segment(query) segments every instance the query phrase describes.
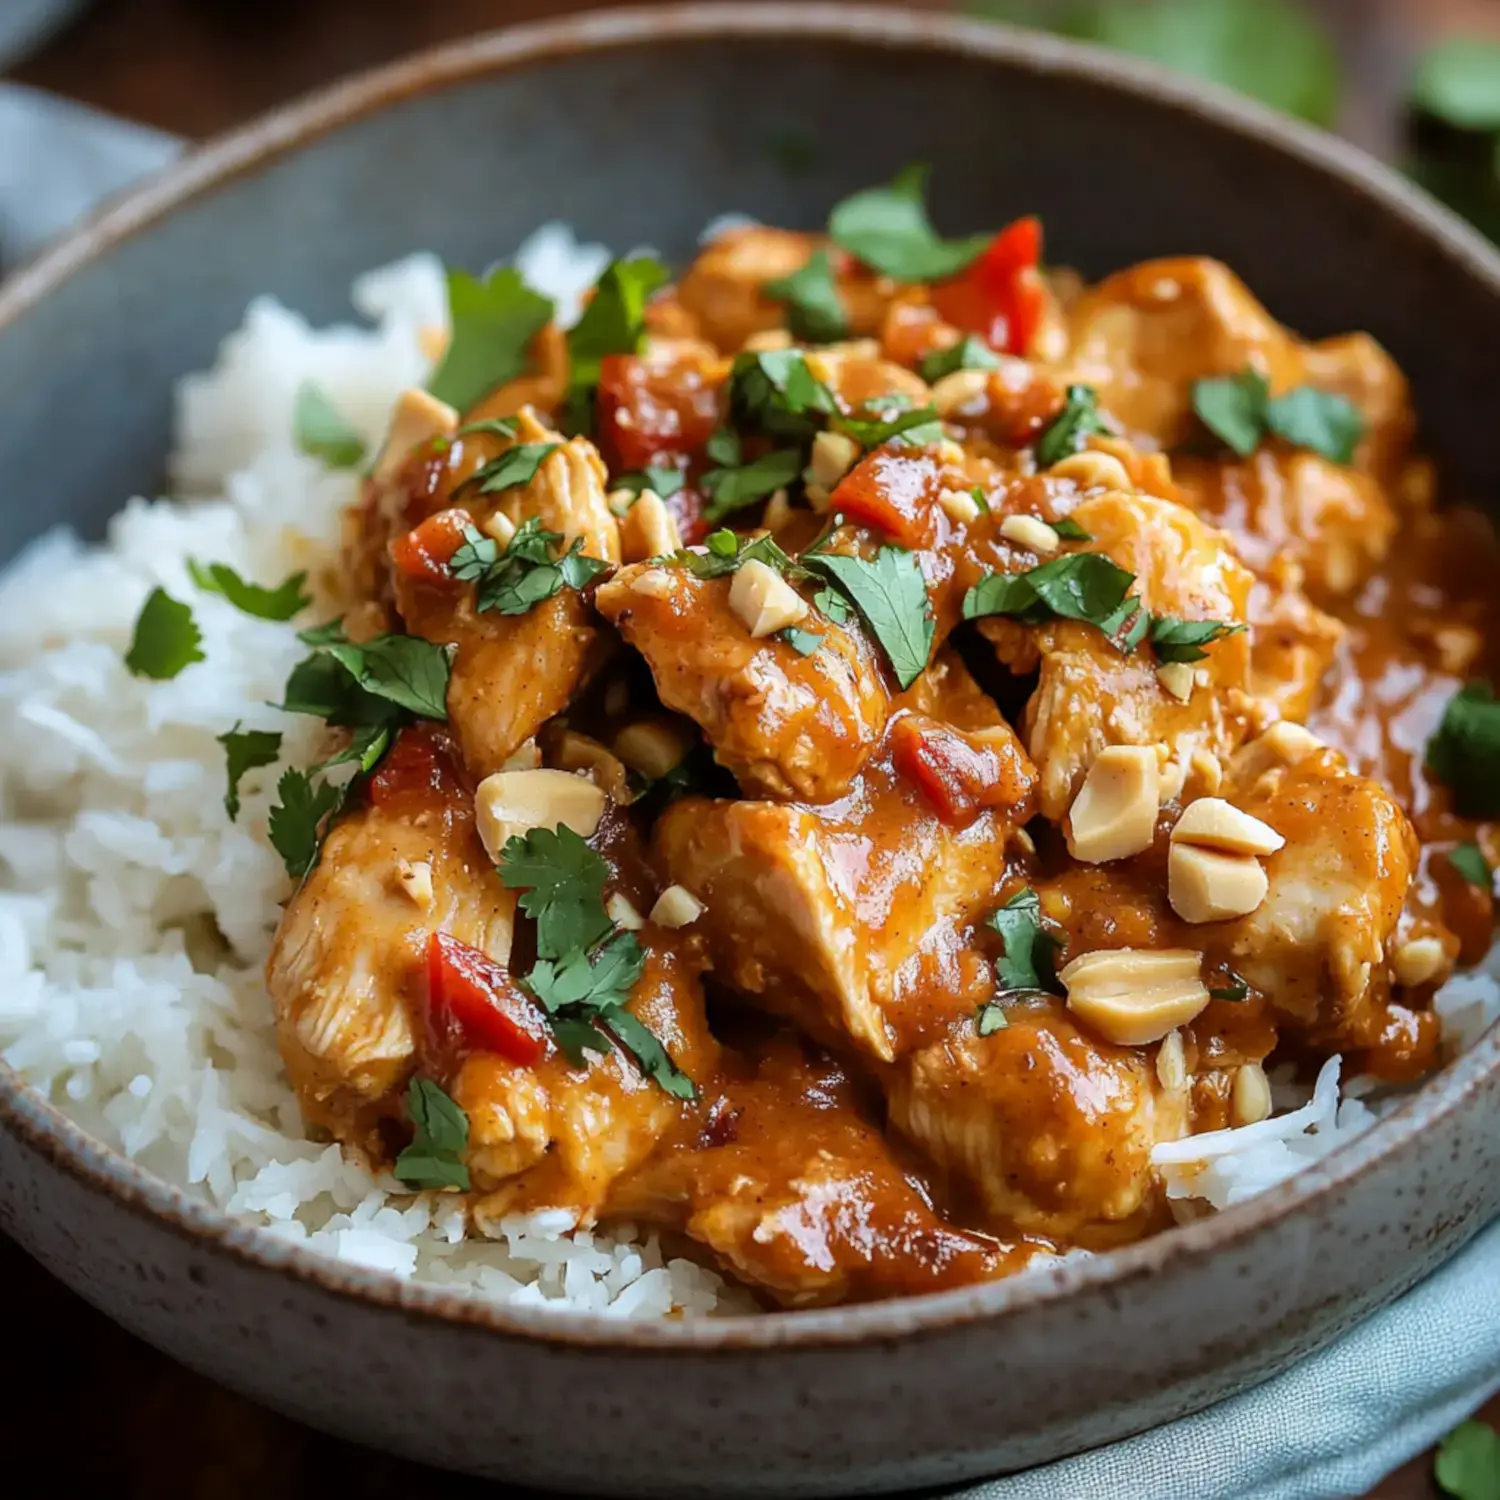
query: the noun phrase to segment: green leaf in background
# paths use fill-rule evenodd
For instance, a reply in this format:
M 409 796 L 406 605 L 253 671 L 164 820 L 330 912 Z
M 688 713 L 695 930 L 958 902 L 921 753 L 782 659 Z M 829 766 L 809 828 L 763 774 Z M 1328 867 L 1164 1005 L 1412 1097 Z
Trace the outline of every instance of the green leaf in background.
M 1434 1472 L 1438 1487 L 1457 1500 L 1500 1500 L 1500 1434 L 1486 1422 L 1471 1419 L 1455 1428 L 1442 1442 L 1435 1464 Z
M 903 169 L 890 184 L 863 190 L 834 205 L 827 228 L 833 241 L 877 272 L 907 282 L 938 280 L 955 275 L 977 258 L 991 240 L 991 234 L 982 233 L 951 241 L 941 239 L 928 218 L 924 201 L 928 167 L 923 164 L 912 164 Z
M 1500 43 L 1465 37 L 1452 37 L 1431 48 L 1422 59 L 1411 92 L 1411 102 L 1417 108 L 1458 129 L 1477 131 L 1500 130 Z
M 482 281 L 463 271 L 448 271 L 447 283 L 452 331 L 446 354 L 429 379 L 428 392 L 463 413 L 496 387 L 524 372 L 530 342 L 552 316 L 552 301 L 529 288 L 516 268 L 495 269 Z
M 148 596 L 135 624 L 132 641 L 124 659 L 126 667 L 132 675 L 165 681 L 176 677 L 186 666 L 205 659 L 202 649 L 202 637 L 189 607 L 158 587 Z
M 827 249 L 820 249 L 799 269 L 787 276 L 764 283 L 762 290 L 766 296 L 787 303 L 789 330 L 795 338 L 812 343 L 832 342 L 847 337 L 848 325 Z
M 971 0 L 975 11 L 990 18 L 1029 25 L 1109 46 L 1244 93 L 1272 107 L 1321 125 L 1331 125 L 1338 108 L 1339 74 L 1335 50 L 1319 22 L 1292 0 L 1060 0 Z
M 338 469 L 358 467 L 365 455 L 365 445 L 358 432 L 352 427 L 315 382 L 304 380 L 295 394 L 293 412 L 294 440 L 300 452 L 319 459 L 328 467 Z

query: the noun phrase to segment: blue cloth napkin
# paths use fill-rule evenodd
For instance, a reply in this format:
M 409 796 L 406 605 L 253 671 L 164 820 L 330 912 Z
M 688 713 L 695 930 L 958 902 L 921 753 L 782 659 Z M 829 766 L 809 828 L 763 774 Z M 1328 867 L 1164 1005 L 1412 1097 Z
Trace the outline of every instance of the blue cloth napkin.
M 1500 1224 L 1496 1224 L 1432 1277 L 1331 1346 L 1269 1382 L 1194 1416 L 1099 1450 L 971 1488 L 952 1500 L 1297 1500 L 1327 1500 L 1360 1495 L 1473 1412 L 1500 1386 Z M 14 264 L 109 194 L 169 161 L 181 147 L 174 139 L 14 85 L 0 85 L 0 266 Z

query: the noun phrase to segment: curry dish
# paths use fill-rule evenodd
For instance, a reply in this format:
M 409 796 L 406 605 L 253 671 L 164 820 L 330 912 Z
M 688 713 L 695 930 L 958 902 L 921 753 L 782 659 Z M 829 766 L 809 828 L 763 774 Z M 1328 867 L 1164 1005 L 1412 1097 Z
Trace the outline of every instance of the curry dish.
M 825 236 L 746 226 L 711 240 L 675 285 L 646 257 L 612 264 L 568 332 L 539 312 L 513 272 L 468 282 L 429 389 L 405 394 L 346 531 L 342 622 L 312 632 L 285 706 L 324 715 L 352 783 L 310 783 L 311 843 L 273 814 L 272 835 L 298 877 L 268 966 L 282 1052 L 308 1121 L 411 1187 L 463 1192 L 479 1226 L 528 1209 L 565 1208 L 583 1225 L 651 1225 L 776 1306 L 890 1297 L 1005 1276 L 1046 1255 L 1126 1244 L 1173 1222 L 1151 1151 L 1166 1141 L 1254 1124 L 1273 1110 L 1268 1068 L 1308 1073 L 1337 1052 L 1348 1074 L 1409 1083 L 1442 1061 L 1433 992 L 1490 947 L 1492 918 L 1486 816 L 1499 811 L 1485 675 L 1495 541 L 1478 513 L 1437 505 L 1401 371 L 1366 334 L 1306 342 L 1281 327 L 1225 265 L 1196 257 L 1147 262 L 1092 285 L 1043 265 L 1036 220 L 963 241 L 938 236 L 908 175 L 841 203 Z

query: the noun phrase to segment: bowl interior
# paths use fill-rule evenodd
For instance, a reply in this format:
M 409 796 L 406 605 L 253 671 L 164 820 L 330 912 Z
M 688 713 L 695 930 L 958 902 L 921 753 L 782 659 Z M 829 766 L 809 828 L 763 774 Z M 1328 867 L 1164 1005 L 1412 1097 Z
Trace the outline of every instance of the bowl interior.
M 1500 478 L 1500 452 L 1487 433 L 1486 405 L 1500 385 L 1500 275 L 1494 255 L 1449 218 L 1353 153 L 1243 105 L 1195 103 L 1195 91 L 1158 73 L 996 30 L 899 14 L 766 5 L 662 11 L 649 37 L 634 36 L 620 13 L 554 28 L 521 66 L 495 67 L 529 48 L 524 33 L 452 49 L 311 103 L 189 161 L 171 185 L 123 207 L 81 241 L 0 289 L 0 559 L 60 521 L 95 535 L 128 495 L 156 491 L 169 441 L 172 381 L 206 364 L 253 297 L 270 292 L 317 323 L 349 318 L 348 285 L 359 272 L 423 248 L 475 270 L 507 256 L 536 225 L 557 218 L 621 251 L 648 244 L 682 265 L 707 219 L 730 210 L 798 228 L 821 225 L 833 200 L 917 160 L 931 163 L 934 219 L 955 234 L 1037 212 L 1046 222 L 1049 260 L 1095 275 L 1153 254 L 1204 253 L 1230 260 L 1276 315 L 1313 337 L 1362 327 L 1387 345 L 1412 378 L 1425 436 L 1467 494 L 1485 497 Z

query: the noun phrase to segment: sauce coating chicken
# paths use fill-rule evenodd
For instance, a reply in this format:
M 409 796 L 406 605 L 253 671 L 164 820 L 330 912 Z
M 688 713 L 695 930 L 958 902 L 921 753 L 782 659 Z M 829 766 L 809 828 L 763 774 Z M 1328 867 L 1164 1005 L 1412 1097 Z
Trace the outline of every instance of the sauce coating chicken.
M 1040 270 L 1040 226 L 1021 219 L 926 283 L 886 263 L 887 241 L 845 243 L 835 213 L 832 238 L 754 226 L 720 236 L 671 287 L 639 259 L 605 272 L 577 330 L 534 329 L 464 410 L 409 392 L 348 529 L 343 627 L 309 634 L 335 751 L 357 765 L 288 904 L 267 972 L 287 1067 L 309 1121 L 419 1189 L 462 1191 L 480 1228 L 521 1210 L 564 1209 L 578 1225 L 652 1224 L 773 1304 L 793 1307 L 932 1290 L 1011 1274 L 1042 1256 L 1125 1243 L 1171 1222 L 1153 1148 L 1265 1116 L 1268 1066 L 1345 1054 L 1345 1069 L 1405 1082 L 1442 1058 L 1433 990 L 1490 942 L 1489 803 L 1444 724 L 1457 690 L 1488 667 L 1495 536 L 1476 516 L 1437 510 L 1400 370 L 1363 334 L 1307 342 L 1282 327 L 1228 268 L 1203 258 L 1152 261 L 1082 289 Z M 467 370 L 483 340 L 459 327 Z

